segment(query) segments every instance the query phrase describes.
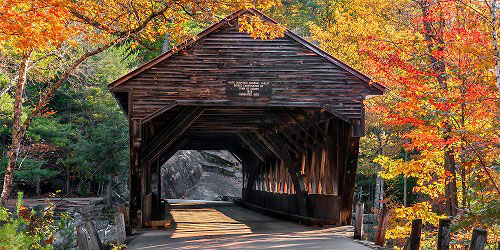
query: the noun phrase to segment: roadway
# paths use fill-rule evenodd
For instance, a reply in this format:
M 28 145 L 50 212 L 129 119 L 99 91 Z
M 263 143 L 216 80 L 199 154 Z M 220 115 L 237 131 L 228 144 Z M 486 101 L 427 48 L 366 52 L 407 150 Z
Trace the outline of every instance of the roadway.
M 229 202 L 220 202 L 169 200 L 173 221 L 171 229 L 158 230 L 146 229 L 140 230 L 127 245 L 127 249 L 141 249 L 145 250 L 164 249 L 297 249 L 343 249 L 362 250 L 371 248 L 352 240 L 352 227 L 336 227 L 326 228 L 304 226 L 299 224 L 278 220 L 246 209 Z

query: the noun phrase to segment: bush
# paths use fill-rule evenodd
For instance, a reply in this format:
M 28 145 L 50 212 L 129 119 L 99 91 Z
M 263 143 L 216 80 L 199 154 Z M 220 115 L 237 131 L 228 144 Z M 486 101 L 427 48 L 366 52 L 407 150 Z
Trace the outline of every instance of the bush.
M 52 243 L 54 239 L 54 234 L 58 229 L 58 225 L 54 221 L 54 205 L 50 204 L 48 208 L 41 211 L 30 210 L 24 206 L 22 201 L 23 193 L 19 192 L 15 215 L 6 208 L 0 206 L 0 250 L 9 249 L 17 250 L 32 249 L 53 249 Z

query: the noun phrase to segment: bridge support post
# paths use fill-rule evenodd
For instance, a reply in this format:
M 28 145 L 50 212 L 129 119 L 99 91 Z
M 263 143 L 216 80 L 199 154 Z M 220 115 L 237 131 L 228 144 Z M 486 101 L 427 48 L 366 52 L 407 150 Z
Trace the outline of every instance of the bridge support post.
M 343 225 L 350 225 L 352 218 L 352 207 L 354 194 L 356 173 L 359 148 L 359 137 L 349 137 L 347 144 L 346 152 L 347 150 L 345 169 L 343 181 L 343 190 L 341 199 L 340 222 Z
M 288 171 L 294 185 L 298 204 L 299 212 L 301 216 L 308 216 L 310 213 L 307 205 L 308 201 L 308 196 L 303 179 L 300 175 L 299 177 L 300 172 L 298 171 L 298 167 L 288 167 Z
M 130 228 L 133 227 L 141 226 L 143 225 L 138 225 L 140 220 L 138 217 L 138 211 L 141 206 L 141 154 L 140 156 L 141 148 L 141 139 L 142 141 L 141 132 L 141 125 L 140 120 L 131 118 L 129 122 L 130 146 L 130 166 L 129 189 L 129 219 L 127 227 L 129 227 L 127 231 L 131 232 Z

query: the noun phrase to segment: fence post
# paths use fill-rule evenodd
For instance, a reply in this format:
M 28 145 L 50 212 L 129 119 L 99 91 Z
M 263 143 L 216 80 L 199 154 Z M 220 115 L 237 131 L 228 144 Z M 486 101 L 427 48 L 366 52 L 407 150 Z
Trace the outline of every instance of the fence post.
M 385 237 L 388 221 L 389 212 L 385 204 L 379 217 L 379 222 L 377 234 L 375 241 L 375 244 L 381 246 L 383 246 L 385 242 Z
M 125 243 L 126 239 L 125 221 L 123 213 L 116 213 L 115 215 L 116 231 L 116 235 L 117 245 L 121 245 Z
M 419 250 L 420 248 L 421 233 L 422 225 L 422 219 L 414 219 L 412 222 L 411 233 L 406 245 L 404 249 L 415 250 Z
M 88 221 L 84 223 L 86 231 L 87 231 L 90 237 L 92 246 L 93 246 L 93 249 L 99 250 L 103 250 L 104 248 L 101 241 L 97 231 L 95 227 L 95 225 L 92 221 Z
M 78 249 L 81 250 L 88 250 L 90 247 L 91 243 L 90 236 L 84 226 L 85 225 L 80 225 L 78 226 L 77 227 L 77 241 Z
M 484 250 L 486 243 L 487 235 L 487 231 L 483 229 L 478 228 L 474 228 L 470 245 L 469 250 Z
M 451 220 L 450 218 L 441 218 L 439 221 L 438 240 L 437 246 L 437 250 L 449 250 L 450 240 Z
M 362 239 L 363 235 L 363 225 L 364 207 L 364 203 L 357 203 L 356 205 L 355 218 L 354 237 L 354 239 Z

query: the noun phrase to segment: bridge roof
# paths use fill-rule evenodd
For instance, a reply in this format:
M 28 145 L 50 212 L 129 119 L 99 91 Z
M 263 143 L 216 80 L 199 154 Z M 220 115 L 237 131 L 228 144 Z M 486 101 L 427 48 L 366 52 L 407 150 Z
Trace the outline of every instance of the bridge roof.
M 357 125 L 362 131 L 364 116 L 363 100 L 366 96 L 383 94 L 385 88 L 379 84 L 370 82 L 368 77 L 332 56 L 289 30 L 285 31 L 283 37 L 270 40 L 253 39 L 248 33 L 238 31 L 238 17 L 245 14 L 256 15 L 269 22 L 277 22 L 255 9 L 239 10 L 201 32 L 196 38 L 185 42 L 162 54 L 108 85 L 109 89 L 114 95 L 129 118 L 140 119 L 143 123 L 156 119 L 153 126 L 158 127 L 168 119 L 174 117 L 185 106 L 200 106 L 206 109 L 188 131 L 197 130 L 202 133 L 209 132 L 227 132 L 254 129 L 263 129 L 297 122 L 282 108 L 299 108 L 307 113 L 297 113 L 299 118 L 306 115 L 311 115 L 317 110 L 324 111 L 350 124 Z
M 150 68 L 189 47 L 212 33 L 217 31 L 223 26 L 243 15 L 248 13 L 259 16 L 266 21 L 277 24 L 278 22 L 269 17 L 263 13 L 253 8 L 248 9 L 242 9 L 230 15 L 199 33 L 195 38 L 184 42 L 163 53 L 157 57 L 139 67 L 116 80 L 107 86 L 110 90 L 122 84 L 131 78 Z M 327 60 L 343 69 L 367 83 L 371 81 L 369 77 L 360 72 L 334 57 L 308 41 L 288 29 L 286 29 L 284 33 L 288 37 L 296 41 Z M 383 92 L 386 88 L 382 85 L 374 82 L 370 85 Z

